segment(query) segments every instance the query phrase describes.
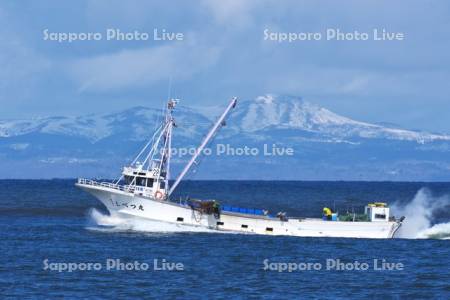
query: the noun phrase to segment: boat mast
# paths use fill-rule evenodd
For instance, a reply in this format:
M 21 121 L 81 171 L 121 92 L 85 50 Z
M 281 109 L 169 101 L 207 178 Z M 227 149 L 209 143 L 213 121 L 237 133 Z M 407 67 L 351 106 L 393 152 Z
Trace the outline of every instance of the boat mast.
M 166 171 L 169 176 L 169 171 L 171 148 L 172 129 L 176 126 L 172 113 L 179 100 L 177 99 L 169 99 L 165 111 L 165 117 L 161 125 L 157 129 L 150 140 L 145 145 L 134 159 L 130 165 L 131 168 L 148 171 L 153 167 L 157 182 Z M 133 179 L 129 185 L 135 185 L 138 175 L 136 171 L 133 176 Z M 114 183 L 117 184 L 124 178 L 124 173 L 122 173 L 118 180 Z M 168 189 L 168 177 L 164 178 L 166 189 Z M 147 153 L 143 154 L 150 145 L 152 145 Z M 143 162 L 137 161 L 142 157 Z M 161 157 L 158 159 L 158 154 Z
M 173 122 L 169 129 L 168 136 L 168 145 L 167 152 L 168 150 L 167 157 L 167 166 L 166 171 L 165 184 L 166 190 L 169 189 L 170 170 L 171 151 L 172 143 L 172 129 L 174 125 Z
M 178 99 L 169 99 L 167 106 L 167 111 L 166 118 L 165 122 L 168 126 L 165 132 L 164 139 L 164 144 L 162 150 L 157 180 L 158 182 L 164 170 L 165 172 L 165 179 L 164 177 L 165 184 L 165 188 L 168 189 L 169 178 L 170 174 L 170 164 L 171 148 L 172 130 L 175 125 L 174 119 L 172 115 L 172 112 L 178 102 Z
M 237 102 L 237 97 L 233 97 L 226 109 L 214 125 L 198 148 L 196 149 L 195 153 L 179 175 L 174 183 L 171 187 L 169 191 L 168 196 L 170 196 L 173 192 L 182 179 L 190 169 L 197 158 L 201 153 L 205 147 L 218 130 L 223 123 L 230 111 L 236 106 Z

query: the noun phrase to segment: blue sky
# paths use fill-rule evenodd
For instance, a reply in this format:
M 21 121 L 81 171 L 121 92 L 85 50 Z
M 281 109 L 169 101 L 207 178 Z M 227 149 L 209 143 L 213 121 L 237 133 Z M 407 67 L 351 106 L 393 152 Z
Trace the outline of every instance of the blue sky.
M 95 112 L 108 112 L 136 105 L 157 106 L 167 97 L 169 78 L 172 78 L 172 95 L 183 99 L 185 105 L 215 105 L 234 95 L 247 99 L 266 93 L 297 95 L 344 115 L 360 120 L 375 122 L 382 121 L 395 123 L 408 128 L 416 128 L 450 133 L 450 55 L 450 2 L 442 1 L 230 1 L 1 1 L 0 6 L 0 119 L 23 118 L 47 115 L 74 115 Z M 405 33 L 404 41 L 307 41 L 284 43 L 264 40 L 264 29 L 274 32 L 323 32 L 329 28 L 338 28 L 345 32 L 371 32 L 376 29 Z M 124 32 L 136 31 L 152 33 L 154 29 L 184 33 L 183 41 L 98 41 L 80 41 L 60 43 L 43 39 L 45 28 L 52 32 L 104 32 L 109 28 L 116 28 Z

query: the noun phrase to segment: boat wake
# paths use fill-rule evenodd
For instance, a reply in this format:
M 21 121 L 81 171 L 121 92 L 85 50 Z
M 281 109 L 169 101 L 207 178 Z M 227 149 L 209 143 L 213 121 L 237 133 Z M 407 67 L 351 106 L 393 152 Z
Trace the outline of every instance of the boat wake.
M 450 239 L 450 222 L 444 223 L 436 223 L 435 218 L 436 213 L 450 207 L 450 196 L 434 197 L 428 189 L 422 188 L 417 193 L 412 201 L 405 205 L 395 204 L 392 206 L 393 210 L 397 216 L 405 216 L 406 218 L 397 235 L 399 238 L 422 239 Z
M 201 227 L 189 226 L 149 220 L 138 218 L 128 218 L 104 214 L 95 208 L 91 208 L 88 214 L 88 224 L 87 229 L 99 231 L 120 232 L 124 232 L 128 231 L 165 234 L 167 233 L 190 232 L 201 232 L 228 233 Z

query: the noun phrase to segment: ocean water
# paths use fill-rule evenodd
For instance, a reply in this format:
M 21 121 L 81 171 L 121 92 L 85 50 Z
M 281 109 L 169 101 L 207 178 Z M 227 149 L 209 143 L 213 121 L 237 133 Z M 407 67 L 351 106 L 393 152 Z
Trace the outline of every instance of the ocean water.
M 364 299 L 450 299 L 450 183 L 328 182 L 202 181 L 187 181 L 182 183 L 175 198 L 187 196 L 214 199 L 232 205 L 268 209 L 273 212 L 287 211 L 288 215 L 319 217 L 325 205 L 341 212 L 359 210 L 368 202 L 381 201 L 390 203 L 397 216 L 403 215 L 407 218 L 398 238 L 386 240 L 280 237 L 237 234 L 219 234 L 206 231 L 194 232 L 175 226 L 162 226 L 142 221 L 130 221 L 111 218 L 94 198 L 74 187 L 74 180 L 1 180 L 0 185 L 0 298 L 41 299 L 64 298 L 124 299 L 128 298 L 197 299 Z M 170 270 L 176 263 L 179 270 Z M 374 269 L 374 259 L 380 269 Z

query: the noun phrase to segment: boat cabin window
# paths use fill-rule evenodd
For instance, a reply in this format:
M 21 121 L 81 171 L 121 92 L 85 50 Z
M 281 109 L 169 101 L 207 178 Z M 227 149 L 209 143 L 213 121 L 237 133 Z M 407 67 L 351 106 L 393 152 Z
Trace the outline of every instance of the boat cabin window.
M 133 181 L 133 178 L 135 177 L 131 176 L 124 176 L 125 183 L 126 185 L 130 185 Z
M 375 214 L 375 218 L 378 219 L 386 219 L 386 215 L 384 214 Z
M 137 177 L 136 180 L 136 185 L 139 186 L 146 186 L 146 178 L 144 177 Z
M 125 184 L 128 185 L 134 184 L 138 186 L 146 186 L 146 184 L 151 187 L 153 184 L 153 179 L 148 179 L 148 183 L 147 181 L 147 178 L 143 177 L 136 177 L 136 179 L 134 180 L 135 177 L 133 176 L 124 176 Z
M 147 187 L 153 187 L 153 183 L 154 179 L 152 178 L 148 178 L 147 181 Z

